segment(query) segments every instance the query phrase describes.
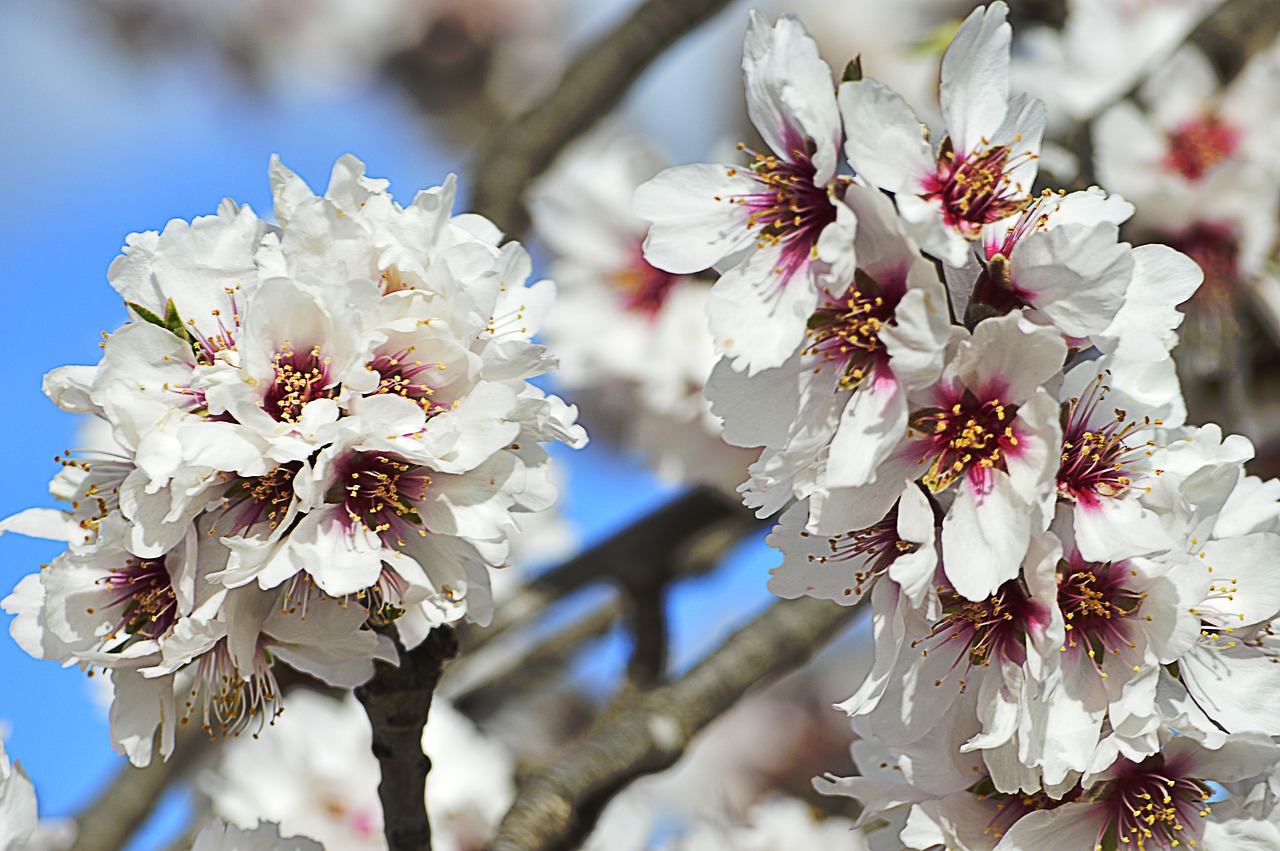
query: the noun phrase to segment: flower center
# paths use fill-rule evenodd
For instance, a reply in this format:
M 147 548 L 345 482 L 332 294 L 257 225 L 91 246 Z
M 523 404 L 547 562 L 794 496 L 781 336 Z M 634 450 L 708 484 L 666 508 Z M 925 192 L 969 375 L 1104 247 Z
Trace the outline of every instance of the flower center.
M 1224 158 L 1232 154 L 1239 144 L 1240 132 L 1226 123 L 1216 113 L 1207 113 L 1199 117 L 1188 120 L 1167 134 L 1168 149 L 1162 161 L 1163 167 L 1179 174 L 1189 181 L 1198 181 Z
M 1003 793 L 998 790 L 989 775 L 970 787 L 970 791 L 977 796 L 980 801 L 991 801 L 997 812 L 982 832 L 998 840 L 1018 821 L 1030 812 L 1055 809 L 1064 804 L 1077 801 L 1080 796 L 1079 787 L 1069 792 L 1062 799 L 1054 799 L 1042 790 L 1031 793 L 1020 791 L 1012 793 Z
M 826 288 L 822 292 L 822 302 L 807 322 L 809 343 L 801 353 L 805 355 L 816 355 L 823 361 L 844 365 L 844 372 L 839 381 L 840 390 L 850 390 L 859 386 L 868 374 L 888 363 L 889 355 L 878 337 L 882 328 L 892 323 L 898 299 L 887 296 L 880 284 L 859 269 L 852 286 L 842 297 L 833 296 Z
M 1101 499 L 1121 496 L 1131 485 L 1133 473 L 1124 466 L 1126 459 L 1133 451 L 1124 441 L 1141 428 L 1162 425 L 1162 421 L 1145 418 L 1142 423 L 1127 420 L 1126 411 L 1117 408 L 1113 410 L 1114 417 L 1101 426 L 1091 426 L 1099 406 L 1105 398 L 1109 388 L 1102 383 L 1104 377 L 1100 375 L 1089 384 L 1081 397 L 1071 399 L 1067 404 L 1060 466 L 1057 475 L 1057 488 L 1060 496 L 1085 506 L 1096 507 Z
M 941 202 L 945 224 L 969 238 L 977 237 L 983 225 L 1003 219 L 1020 211 L 1029 203 L 1025 187 L 1013 182 L 1011 171 L 1022 162 L 1023 157 L 1014 157 L 1009 146 L 997 146 L 970 152 L 962 159 L 957 158 L 949 137 L 943 141 L 939 154 L 937 173 L 926 179 L 922 197 Z M 1035 158 L 1030 153 L 1025 158 Z
M 1188 256 L 1200 266 L 1204 273 L 1204 282 L 1192 298 L 1203 297 L 1218 299 L 1229 298 L 1238 289 L 1239 273 L 1239 244 L 1231 228 L 1225 225 L 1206 223 L 1200 223 L 1168 239 L 1166 243 Z
M 966 672 L 974 666 L 989 667 L 993 661 L 1008 660 L 1021 664 L 1025 659 L 1024 641 L 1028 624 L 1045 620 L 1041 607 L 1033 601 L 1020 581 L 1012 580 L 1003 584 L 994 595 L 980 601 L 968 600 L 946 586 L 937 587 L 943 615 L 934 624 L 926 642 L 931 641 L 933 651 L 945 645 L 963 649 L 955 663 L 958 669 L 963 661 Z M 912 641 L 913 648 L 924 642 Z M 962 688 L 966 682 L 962 678 L 958 683 Z M 941 686 L 942 679 L 934 683 Z
M 1210 787 L 1203 781 L 1182 776 L 1178 772 L 1169 770 L 1163 755 L 1156 754 L 1137 764 L 1122 759 L 1115 778 L 1104 785 L 1098 798 L 1108 809 L 1108 817 L 1097 838 L 1101 847 L 1130 847 L 1143 851 L 1161 851 L 1196 844 L 1201 837 L 1200 821 L 1211 812 L 1207 801 L 1213 796 Z
M 654 267 L 644 259 L 641 249 L 638 244 L 629 265 L 612 272 L 609 277 L 619 293 L 625 309 L 652 318 L 659 312 L 679 276 Z
M 924 444 L 922 464 L 932 458 L 929 469 L 921 479 L 933 492 L 941 492 L 959 478 L 968 476 L 973 484 L 984 490 L 989 469 L 1005 470 L 1005 457 L 1019 443 L 1011 424 L 1018 410 L 1017 406 L 1003 403 L 998 397 L 982 402 L 967 388 L 961 397 L 949 407 L 929 407 L 917 411 L 910 417 L 910 426 L 916 433 L 913 437 Z
M 412 531 L 425 536 L 421 518 L 412 504 L 424 499 L 431 481 L 425 467 L 409 463 L 393 456 L 355 451 L 341 466 L 337 480 L 325 498 L 329 503 L 341 503 L 351 524 L 357 524 L 400 547 L 405 546 L 405 536 Z
M 270 530 L 275 529 L 287 513 L 294 496 L 294 480 L 301 467 L 301 462 L 293 461 L 280 466 L 260 477 L 237 479 L 226 492 L 227 514 L 231 523 L 231 534 L 243 535 L 264 522 Z
M 196 660 L 196 676 L 181 724 L 185 724 L 199 701 L 204 719 L 203 728 L 212 738 L 238 736 L 257 718 L 259 722 L 259 730 L 281 712 L 281 694 L 272 670 L 272 661 L 259 636 L 258 646 L 254 654 L 253 669 L 246 678 L 233 661 L 225 638 Z
M 857 560 L 861 563 L 854 569 L 852 586 L 845 593 L 860 596 L 872 586 L 879 577 L 885 574 L 898 557 L 918 549 L 919 544 L 901 539 L 897 533 L 898 507 L 896 503 L 885 518 L 875 525 L 828 538 L 829 555 L 809 555 L 807 561 L 820 564 L 841 563 Z M 810 537 L 810 532 L 801 531 L 801 537 Z
M 286 340 L 273 356 L 275 377 L 265 392 L 262 404 L 263 409 L 277 421 L 296 424 L 306 403 L 321 398 L 334 398 L 337 389 L 329 386 L 328 359 L 322 356 L 318 346 L 306 351 L 294 351 L 290 342 Z
M 168 633 L 178 619 L 177 603 L 170 576 L 163 559 L 142 559 L 128 562 L 123 566 L 110 568 L 110 575 L 98 580 L 109 588 L 112 595 L 110 606 L 123 605 L 123 613 L 110 638 L 122 632 L 145 639 L 158 639 Z
M 444 364 L 428 363 L 413 359 L 415 347 L 411 346 L 394 353 L 377 355 L 369 365 L 381 377 L 375 393 L 397 395 L 416 401 L 429 416 L 439 413 L 444 407 L 432 402 L 435 390 L 421 379 L 432 370 L 441 371 Z
M 816 169 L 806 145 L 791 144 L 790 160 L 757 153 L 740 144 L 739 149 L 755 156 L 749 169 L 763 191 L 727 199 L 732 203 L 741 204 L 749 210 L 748 227 L 757 231 L 757 248 L 780 247 L 781 257 L 775 272 L 782 276 L 782 285 L 815 256 L 818 237 L 825 228 L 836 220 L 836 210 L 826 187 L 815 185 Z M 737 175 L 738 169 L 730 168 L 729 175 Z
M 1101 656 L 1108 654 L 1119 656 L 1123 651 L 1136 649 L 1136 644 L 1130 640 L 1128 620 L 1137 617 L 1146 594 L 1130 590 L 1125 584 L 1134 574 L 1127 562 L 1107 563 L 1087 562 L 1075 551 L 1070 559 L 1061 561 L 1057 572 L 1057 601 L 1065 619 L 1066 641 L 1064 652 L 1074 654 L 1084 652 L 1097 668 L 1101 666 Z

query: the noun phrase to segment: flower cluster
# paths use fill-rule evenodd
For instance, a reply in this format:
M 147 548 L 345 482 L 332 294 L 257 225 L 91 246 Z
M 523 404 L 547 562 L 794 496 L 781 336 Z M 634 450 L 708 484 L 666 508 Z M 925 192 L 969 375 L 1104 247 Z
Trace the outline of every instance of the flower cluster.
M 556 499 L 543 442 L 585 443 L 573 409 L 526 382 L 555 363 L 530 337 L 554 294 L 549 281 L 527 286 L 530 257 L 480 216 L 452 215 L 453 179 L 401 206 L 387 193 L 387 181 L 366 178 L 362 162 L 340 158 L 322 198 L 277 161 L 271 167 L 276 226 L 227 200 L 214 215 L 131 236 L 108 276 L 128 306 L 131 320 L 105 339 L 99 364 L 59 368 L 45 378 L 45 391 L 60 407 L 105 419 L 120 450 L 102 457 L 68 454 L 51 490 L 71 504 L 71 511 L 32 510 L 5 521 L 9 529 L 66 539 L 70 548 L 4 600 L 15 638 L 32 655 L 109 671 L 117 695 L 112 712 L 112 739 L 136 764 L 148 763 L 157 727 L 163 756 L 172 748 L 174 724 L 196 714 L 211 733 L 235 734 L 275 712 L 280 693 L 272 667 L 276 659 L 336 686 L 352 686 L 369 679 L 375 658 L 395 658 L 389 639 L 370 628 L 392 625 L 404 646 L 416 646 L 434 626 L 463 617 L 486 623 L 492 610 L 488 570 L 505 564 L 514 512 L 539 511 Z
M 1074 192 L 1033 189 L 1047 113 L 1041 101 L 1009 93 L 1011 28 L 998 1 L 968 16 L 941 61 L 940 108 L 946 126 L 931 137 L 903 98 L 850 64 L 837 87 L 798 20 L 751 18 L 743 60 L 749 113 L 770 148 L 745 165 L 694 165 L 668 170 L 638 190 L 635 209 L 653 224 L 644 251 L 654 265 L 681 274 L 717 266 L 707 313 L 721 356 L 706 389 L 730 443 L 763 448 L 740 492 L 761 517 L 784 511 L 769 541 L 785 556 L 769 586 L 780 596 L 871 602 L 876 650 L 872 671 L 844 707 L 864 737 L 863 778 L 820 781 L 822 790 L 862 798 L 862 823 L 896 823 L 887 847 L 970 849 L 1220 848 L 1280 846 L 1267 779 L 1278 761 L 1280 670 L 1273 624 L 1280 622 L 1280 486 L 1244 475 L 1252 445 L 1213 426 L 1190 427 L 1171 355 L 1182 316 L 1175 307 L 1195 293 L 1203 274 L 1189 257 L 1164 245 L 1130 245 L 1118 235 L 1134 206 L 1096 187 Z

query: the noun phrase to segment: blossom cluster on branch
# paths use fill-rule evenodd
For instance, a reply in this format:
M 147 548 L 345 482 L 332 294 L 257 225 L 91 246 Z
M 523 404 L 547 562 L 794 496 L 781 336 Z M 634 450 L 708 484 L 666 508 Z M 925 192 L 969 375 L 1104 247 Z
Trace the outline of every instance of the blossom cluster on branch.
M 798 19 L 751 17 L 742 60 L 749 113 L 767 148 L 740 165 L 689 165 L 667 170 L 638 189 L 634 209 L 652 224 L 644 248 L 649 263 L 676 274 L 719 270 L 706 308 L 720 356 L 706 390 L 731 444 L 763 448 L 740 492 L 761 517 L 784 512 L 769 541 L 785 555 L 769 586 L 777 595 L 872 603 L 876 651 L 872 672 L 843 707 L 855 720 L 860 777 L 818 779 L 819 790 L 862 800 L 862 825 L 890 822 L 885 848 L 1058 849 L 1280 846 L 1273 805 L 1280 670 L 1272 626 L 1280 617 L 1280 486 L 1244 475 L 1252 445 L 1213 426 L 1190 426 L 1170 352 L 1183 316 L 1175 308 L 1195 292 L 1203 273 L 1189 257 L 1165 245 L 1130 245 L 1118 233 L 1135 208 L 1104 189 L 1033 191 L 1047 115 L 1042 101 L 1009 93 L 1011 29 L 998 1 L 968 16 L 942 58 L 940 98 L 946 133 L 932 141 L 906 100 L 850 63 L 838 85 Z
M 318 196 L 277 160 L 270 167 L 277 225 L 228 200 L 212 215 L 131 236 L 108 276 L 130 310 L 129 322 L 105 337 L 99 364 L 58 368 L 45 377 L 45 392 L 65 410 L 96 415 L 110 424 L 118 454 L 67 455 L 51 488 L 72 510 L 34 509 L 4 521 L 7 529 L 68 540 L 68 551 L 22 582 L 4 602 L 15 638 L 30 654 L 108 673 L 113 684 L 112 739 L 136 765 L 150 762 L 157 728 L 161 757 L 172 751 L 175 725 L 193 720 L 214 735 L 236 734 L 272 718 L 282 700 L 272 667 L 277 660 L 333 686 L 352 687 L 370 679 L 375 659 L 396 660 L 391 631 L 406 648 L 418 646 L 433 627 L 465 617 L 484 624 L 493 612 L 488 571 L 505 563 L 514 513 L 543 510 L 556 499 L 543 442 L 586 443 L 574 409 L 526 381 L 554 367 L 554 360 L 530 340 L 555 293 L 550 282 L 526 284 L 532 266 L 526 252 L 479 216 L 452 214 L 455 182 L 420 192 L 409 206 L 400 206 L 354 156 L 338 160 L 325 196 Z

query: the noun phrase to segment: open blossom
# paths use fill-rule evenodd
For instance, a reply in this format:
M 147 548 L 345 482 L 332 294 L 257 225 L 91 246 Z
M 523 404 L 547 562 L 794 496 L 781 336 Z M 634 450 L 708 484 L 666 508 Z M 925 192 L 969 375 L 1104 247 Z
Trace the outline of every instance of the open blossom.
M 111 727 L 118 748 L 140 765 L 150 761 L 155 730 L 167 757 L 176 724 L 197 715 L 211 734 L 235 735 L 276 715 L 281 700 L 272 667 L 278 660 L 339 688 L 356 686 L 372 676 L 374 659 L 394 658 L 389 641 L 368 627 L 394 623 L 402 643 L 414 647 L 437 624 L 465 617 L 485 623 L 492 613 L 488 571 L 505 565 L 514 513 L 544 510 L 556 499 L 543 442 L 585 443 L 574 409 L 526 382 L 556 363 L 531 340 L 554 293 L 549 281 L 526 286 L 532 261 L 482 218 L 452 215 L 453 180 L 400 206 L 353 156 L 338 160 L 327 192 L 319 197 L 277 160 L 271 166 L 277 226 L 228 201 L 213 215 L 132 237 L 108 275 L 130 309 L 130 321 L 106 339 L 99 365 L 56 369 L 44 383 L 50 397 L 72 411 L 94 414 L 109 424 L 119 456 L 69 458 L 53 489 L 73 504 L 71 512 L 27 511 L 5 527 L 69 541 L 69 551 L 5 599 L 17 640 L 33 655 L 110 671 L 116 695 Z
M 864 182 L 893 193 L 899 211 L 923 249 L 953 266 L 964 266 L 971 240 L 977 240 L 984 226 L 1018 213 L 1029 203 L 1046 116 L 1042 102 L 1009 97 L 1009 80 L 1011 28 L 1005 21 L 1008 6 L 999 1 L 968 16 L 942 60 L 940 97 L 947 133 L 935 152 L 921 133 L 921 123 L 900 95 L 871 79 L 846 82 L 840 86 L 839 103 L 846 133 L 845 152 L 853 168 Z
M 759 13 L 752 13 L 745 43 L 743 65 L 749 114 L 773 153 L 756 153 L 750 166 L 688 165 L 666 170 L 637 190 L 634 210 L 653 225 L 644 244 L 645 258 L 656 267 L 675 273 L 697 273 L 722 263 L 727 265 L 712 291 L 707 313 L 718 348 L 733 359 L 733 368 L 754 373 L 783 363 L 804 337 L 805 323 L 819 303 L 820 287 L 825 284 L 838 297 L 849 284 L 853 269 L 854 216 L 841 200 L 848 178 L 836 176 L 842 133 L 830 68 L 819 58 L 816 45 L 794 16 L 783 16 L 771 27 Z
M 713 372 L 707 388 L 713 411 L 725 418 L 725 440 L 741 446 L 764 446 L 760 460 L 750 468 L 752 481 L 745 488 L 749 504 L 771 514 L 794 493 L 800 499 L 812 493 L 814 478 L 823 478 L 828 487 L 859 486 L 875 479 L 876 469 L 908 431 L 908 394 L 931 385 L 940 375 L 950 334 L 945 292 L 933 268 L 904 233 L 890 202 L 880 194 L 862 187 L 851 187 L 845 200 L 858 217 L 859 227 L 854 243 L 859 265 L 845 288 L 825 289 L 808 320 L 804 343 L 783 364 L 752 376 L 732 370 L 726 357 Z M 771 389 L 770 405 L 761 405 L 760 388 Z
M 738 484 L 748 453 L 728 446 L 720 438 L 721 424 L 702 392 L 718 356 L 705 319 L 711 282 L 701 276 L 671 273 L 650 264 L 642 250 L 648 224 L 630 209 L 636 186 L 653 177 L 665 163 L 636 138 L 610 128 L 568 148 L 553 169 L 531 191 L 530 203 L 538 233 L 557 254 L 551 269 L 558 287 L 556 310 L 548 315 L 542 336 L 559 356 L 558 385 L 573 392 L 595 434 L 639 450 L 660 475 L 689 482 L 714 484 L 729 491 Z

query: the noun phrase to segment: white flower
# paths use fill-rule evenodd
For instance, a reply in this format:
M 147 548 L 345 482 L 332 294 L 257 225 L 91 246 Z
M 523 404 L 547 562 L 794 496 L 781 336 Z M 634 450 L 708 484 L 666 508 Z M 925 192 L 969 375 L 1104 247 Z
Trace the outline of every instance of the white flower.
M 973 11 L 956 34 L 942 61 L 940 98 L 948 133 L 935 154 L 921 132 L 921 124 L 903 98 L 872 79 L 842 83 L 838 101 L 846 132 L 845 154 L 861 180 L 894 194 L 896 205 L 922 249 L 954 266 L 964 266 L 970 240 L 977 239 L 983 226 L 1019 212 L 1028 203 L 1037 168 L 1036 160 L 1045 123 L 1044 107 L 1039 101 L 1008 97 L 1011 29 L 1005 21 L 1008 7 L 997 1 L 986 8 Z
M 752 166 L 689 165 L 666 170 L 636 191 L 635 211 L 654 224 L 644 245 L 645 257 L 657 267 L 676 273 L 695 273 L 723 263 L 725 271 L 713 289 L 708 313 L 718 348 L 733 359 L 734 368 L 752 373 L 781 364 L 801 344 L 807 319 L 818 303 L 818 284 L 829 280 L 838 296 L 851 279 L 854 258 L 851 245 L 854 228 L 853 216 L 839 199 L 848 180 L 836 176 L 841 129 L 830 70 L 819 57 L 816 45 L 794 17 L 782 16 L 771 29 L 763 17 L 753 11 L 744 47 L 743 64 L 749 114 L 774 154 L 756 154 Z
M 720 825 L 700 823 L 688 835 L 662 846 L 668 851 L 714 851 L 731 848 L 735 851 L 807 851 L 818 848 L 834 851 L 867 851 L 868 846 L 862 833 L 854 829 L 852 820 L 837 817 L 819 818 L 811 807 L 796 799 L 774 797 L 757 804 L 747 816 L 748 821 L 741 825 Z
M 37 827 L 37 812 L 34 788 L 19 764 L 10 760 L 4 749 L 3 742 L 0 740 L 0 851 L 17 851 L 25 846 L 25 842 Z
M 196 838 L 191 851 L 323 851 L 324 846 L 306 837 L 298 836 L 287 840 L 281 837 L 278 825 L 270 823 L 255 825 L 250 830 L 243 830 L 231 824 L 216 820 L 202 829 Z

